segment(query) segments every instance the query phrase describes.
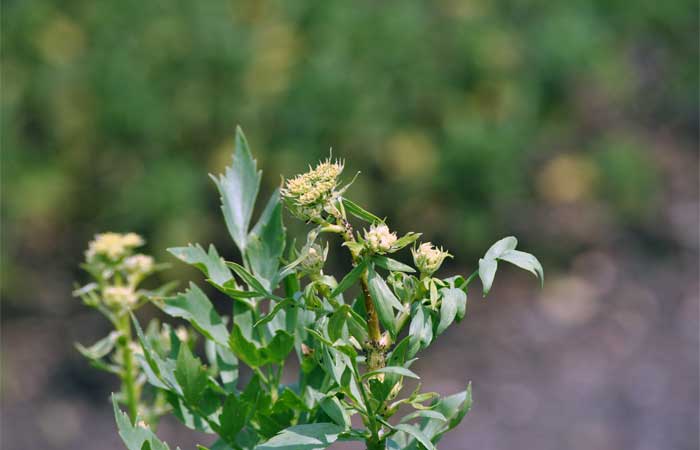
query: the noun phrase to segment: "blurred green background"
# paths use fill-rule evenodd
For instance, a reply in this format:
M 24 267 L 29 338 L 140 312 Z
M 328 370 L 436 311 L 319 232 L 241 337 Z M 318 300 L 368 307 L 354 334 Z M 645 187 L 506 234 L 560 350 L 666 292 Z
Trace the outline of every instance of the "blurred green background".
M 224 255 L 235 255 L 218 208 L 218 196 L 206 173 L 219 173 L 230 162 L 235 124 L 243 126 L 263 172 L 264 193 L 329 153 L 347 160 L 347 173 L 363 172 L 350 190 L 352 197 L 402 232 L 417 229 L 458 256 L 447 270 L 467 272 L 490 243 L 508 234 L 518 235 L 523 249 L 540 256 L 548 276 L 543 292 L 526 276 L 504 269 L 488 304 L 471 295 L 472 317 L 421 360 L 423 371 L 434 371 L 433 388 L 442 391 L 458 390 L 465 379 L 474 379 L 477 404 L 472 416 L 444 444 L 444 449 L 697 449 L 698 440 L 698 4 L 694 1 L 470 1 L 300 2 L 264 1 L 5 0 L 2 5 L 2 298 L 3 449 L 120 449 L 106 398 L 115 382 L 91 371 L 71 348 L 73 340 L 95 341 L 107 326 L 70 296 L 72 281 L 85 278 L 76 268 L 88 239 L 100 231 L 135 231 L 146 236 L 150 253 L 172 262 L 163 249 L 188 242 L 215 243 Z M 166 423 L 163 435 L 186 449 L 193 437 Z M 164 278 L 198 278 L 178 263 Z M 333 265 L 341 271 L 348 263 L 340 258 Z M 286 219 L 294 234 L 302 228 Z

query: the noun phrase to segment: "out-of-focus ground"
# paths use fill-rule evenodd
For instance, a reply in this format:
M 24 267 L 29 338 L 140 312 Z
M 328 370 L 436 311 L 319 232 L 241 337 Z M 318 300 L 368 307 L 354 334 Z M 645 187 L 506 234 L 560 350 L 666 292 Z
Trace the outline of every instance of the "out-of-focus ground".
M 96 232 L 133 230 L 147 236 L 147 251 L 175 264 L 162 278 L 201 281 L 201 276 L 169 258 L 164 248 L 189 242 L 212 243 L 228 258 L 236 257 L 219 212 L 217 193 L 205 174 L 220 172 L 231 156 L 234 124 L 241 123 L 264 173 L 263 193 L 329 152 L 346 160 L 348 178 L 362 170 L 349 195 L 403 232 L 415 229 L 457 255 L 445 272 L 470 273 L 483 251 L 497 238 L 517 234 L 522 249 L 537 254 L 545 266 L 545 287 L 541 291 L 533 277 L 502 264 L 489 300 L 480 299 L 477 282 L 470 294 L 467 319 L 441 337 L 415 365 L 427 388 L 449 394 L 473 382 L 475 406 L 462 424 L 439 444 L 442 450 L 694 450 L 698 448 L 699 390 L 698 30 L 696 2 L 542 1 L 336 2 L 303 3 L 266 1 L 200 2 L 70 1 L 60 6 L 48 0 L 10 0 L 3 3 L 2 44 L 2 366 L 0 447 L 4 450 L 121 449 L 107 396 L 118 387 L 110 376 L 93 371 L 73 349 L 73 342 L 91 343 L 107 333 L 107 323 L 70 296 L 73 280 L 86 280 L 77 268 L 86 243 Z M 185 450 L 210 440 L 168 420 L 157 431 L 164 440 Z M 347 259 L 339 256 L 328 263 L 334 275 L 347 270 Z M 301 235 L 302 226 L 287 217 L 291 235 Z M 337 443 L 333 448 L 360 448 Z

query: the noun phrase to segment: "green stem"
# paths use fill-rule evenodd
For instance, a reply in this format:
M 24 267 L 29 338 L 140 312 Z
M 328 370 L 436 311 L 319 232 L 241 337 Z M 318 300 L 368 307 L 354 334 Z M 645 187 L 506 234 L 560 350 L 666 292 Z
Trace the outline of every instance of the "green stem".
M 139 396 L 138 388 L 136 384 L 135 364 L 133 352 L 130 346 L 132 339 L 132 334 L 131 323 L 129 319 L 129 315 L 125 313 L 121 317 L 119 330 L 122 334 L 119 340 L 121 354 L 123 365 L 123 369 L 121 378 L 122 384 L 122 392 L 124 393 L 127 410 L 131 421 L 135 425 L 138 414 Z
M 468 286 L 473 279 L 477 276 L 479 272 L 477 268 L 466 280 L 464 284 Z

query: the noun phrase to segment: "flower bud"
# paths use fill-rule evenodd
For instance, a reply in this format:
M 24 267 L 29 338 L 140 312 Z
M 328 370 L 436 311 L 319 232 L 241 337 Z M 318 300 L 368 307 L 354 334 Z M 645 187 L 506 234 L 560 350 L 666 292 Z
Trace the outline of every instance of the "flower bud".
M 304 271 L 309 274 L 313 274 L 318 273 L 322 270 L 325 263 L 328 251 L 327 248 L 323 249 L 320 245 L 314 244 L 307 251 L 306 255 L 302 261 L 301 265 Z
M 412 252 L 415 265 L 422 274 L 430 275 L 439 269 L 444 260 L 448 257 L 453 257 L 449 253 L 440 248 L 435 247 L 432 243 L 429 242 L 423 243 L 417 248 L 413 248 Z
M 132 288 L 124 286 L 110 286 L 104 289 L 104 302 L 108 307 L 117 308 L 126 308 L 130 307 L 136 303 L 138 297 Z
M 374 253 L 382 254 L 391 251 L 392 245 L 397 241 L 397 235 L 389 230 L 388 226 L 384 224 L 372 225 L 369 230 L 364 232 L 364 238 L 367 248 Z

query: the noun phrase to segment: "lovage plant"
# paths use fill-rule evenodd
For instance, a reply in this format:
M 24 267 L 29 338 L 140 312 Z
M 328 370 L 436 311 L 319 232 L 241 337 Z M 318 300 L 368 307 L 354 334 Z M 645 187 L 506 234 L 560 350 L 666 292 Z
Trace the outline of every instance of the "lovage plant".
M 197 283 L 175 296 L 156 294 L 148 298 L 167 315 L 187 321 L 204 339 L 203 360 L 196 356 L 195 347 L 169 328 L 165 341 L 153 331 L 145 334 L 132 313 L 133 323 L 141 348 L 135 355 L 143 377 L 175 416 L 188 428 L 215 435 L 210 450 L 325 449 L 337 441 L 361 441 L 367 449 L 435 449 L 442 436 L 460 423 L 471 406 L 471 388 L 445 397 L 422 391 L 419 383 L 412 389 L 405 388 L 405 380 L 420 378 L 411 368 L 418 355 L 452 324 L 465 318 L 468 285 L 479 276 L 486 296 L 491 286 L 500 260 L 510 262 L 543 278 L 542 267 L 533 255 L 516 250 L 517 240 L 510 236 L 495 243 L 478 262 L 478 268 L 466 278 L 459 275 L 441 278 L 437 274 L 445 259 L 453 256 L 429 242 L 418 242 L 422 234 L 410 231 L 399 237 L 386 222 L 346 197 L 349 185 L 340 183 L 344 163 L 327 159 L 307 172 L 285 181 L 281 188 L 273 193 L 253 227 L 251 223 L 261 177 L 242 131 L 237 130 L 232 166 L 214 180 L 219 189 L 226 226 L 241 255 L 241 261 L 225 261 L 213 246 L 190 245 L 168 249 L 175 257 L 202 270 L 207 282 L 231 300 L 217 309 Z M 113 399 L 121 437 L 130 450 L 169 448 L 154 435 L 154 420 L 141 423 L 127 394 Z M 299 248 L 287 237 L 283 221 L 283 207 L 310 227 L 303 246 Z M 339 279 L 325 271 L 325 263 L 330 251 L 346 252 L 353 268 Z M 119 302 L 120 314 L 114 325 L 128 338 L 126 312 L 132 312 L 138 301 Z M 282 376 L 287 363 L 299 372 L 294 382 L 283 384 Z M 411 250 L 413 267 L 394 258 L 395 253 Z M 128 406 L 129 416 L 119 409 L 119 399 Z M 80 291 L 90 297 L 97 287 Z M 216 310 L 222 308 L 230 312 L 222 316 Z M 332 249 L 330 242 L 343 242 Z M 326 239 L 335 234 L 341 239 Z

